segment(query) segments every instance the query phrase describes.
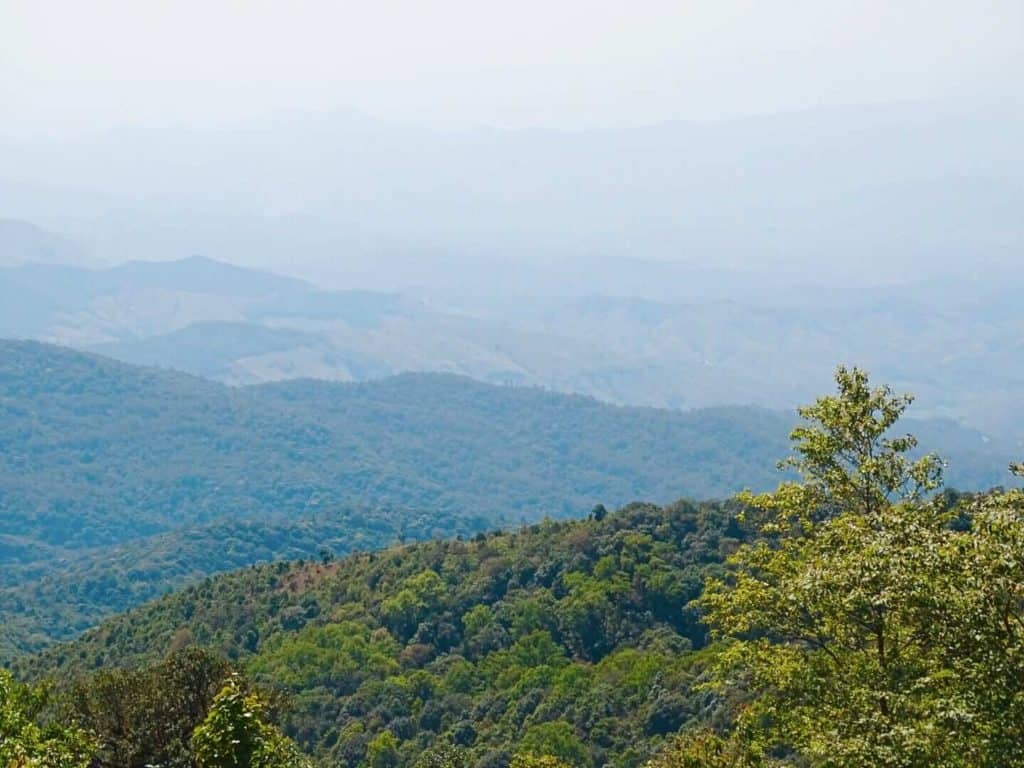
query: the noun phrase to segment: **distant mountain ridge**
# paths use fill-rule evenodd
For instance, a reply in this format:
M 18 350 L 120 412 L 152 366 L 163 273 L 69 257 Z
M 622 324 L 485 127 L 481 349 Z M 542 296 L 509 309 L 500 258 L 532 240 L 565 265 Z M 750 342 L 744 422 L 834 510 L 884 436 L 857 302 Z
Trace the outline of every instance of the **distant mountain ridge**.
M 0 218 L 0 268 L 33 263 L 79 263 L 86 260 L 85 250 L 72 239 L 47 231 L 28 222 L 15 219 Z
M 323 292 L 300 280 L 197 256 L 166 262 L 133 261 L 99 270 L 62 264 L 26 264 L 0 269 L 0 300 L 9 307 L 0 318 L 3 336 L 25 336 L 85 346 L 119 341 L 128 341 L 179 330 L 201 322 L 260 322 L 278 317 L 309 318 L 345 318 L 362 321 L 384 312 L 397 310 L 400 301 L 397 295 L 362 291 Z
M 896 387 L 917 394 L 922 416 L 951 418 L 980 429 L 1024 452 L 1024 419 L 1017 405 L 1024 380 L 1024 356 L 1018 355 L 1021 276 L 979 276 L 976 281 L 941 278 L 865 292 L 838 292 L 833 300 L 817 286 L 788 285 L 772 304 L 773 289 L 766 285 L 762 304 L 743 293 L 748 276 L 737 276 L 735 286 L 746 298 L 727 299 L 727 285 L 707 298 L 676 302 L 617 296 L 594 296 L 551 306 L 526 304 L 512 314 L 462 313 L 399 294 L 359 290 L 325 291 L 295 279 L 196 257 L 172 262 L 133 262 L 101 271 L 48 264 L 0 269 L 0 336 L 38 339 L 95 351 L 132 363 L 170 368 L 236 385 L 305 378 L 363 382 L 409 371 L 458 373 L 485 382 L 545 387 L 559 392 L 588 394 L 611 403 L 679 408 L 746 403 L 788 410 L 826 388 L 837 361 L 855 362 Z M 664 267 L 666 280 L 678 271 Z

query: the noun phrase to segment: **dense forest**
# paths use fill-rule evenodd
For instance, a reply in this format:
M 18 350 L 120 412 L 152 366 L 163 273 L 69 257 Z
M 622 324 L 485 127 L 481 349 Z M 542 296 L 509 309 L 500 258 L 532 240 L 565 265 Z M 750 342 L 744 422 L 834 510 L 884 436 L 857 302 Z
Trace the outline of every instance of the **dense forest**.
M 352 538 L 367 513 L 356 510 L 339 510 L 333 514 L 294 519 L 274 518 L 263 520 L 225 520 L 201 526 L 194 526 L 105 548 L 62 562 L 58 572 L 51 563 L 36 562 L 19 567 L 10 567 L 0 577 L 0 609 L 0 659 L 43 648 L 58 639 L 68 639 L 95 625 L 101 618 L 166 593 L 183 584 L 202 580 L 206 575 L 262 562 L 329 556 L 371 545 L 361 538 Z M 402 520 L 385 518 L 379 510 L 376 515 L 399 531 Z M 379 537 L 382 546 L 395 535 L 384 533 Z
M 943 489 L 943 461 L 916 450 L 916 439 L 894 429 L 911 400 L 871 386 L 861 370 L 838 370 L 838 393 L 801 410 L 787 477 L 773 492 L 743 493 L 732 503 L 632 504 L 613 514 L 596 505 L 584 521 L 543 520 L 515 532 L 480 533 L 334 558 L 326 547 L 317 560 L 271 563 L 217 576 L 118 616 L 72 641 L 14 661 L 10 673 L 0 673 L 0 757 L 16 766 L 298 766 L 306 764 L 376 768 L 483 765 L 493 768 L 635 766 L 650 762 L 656 768 L 773 766 L 993 768 L 1024 765 L 1019 733 L 1024 725 L 1024 492 L 999 488 L 965 496 Z
M 615 507 L 636 500 L 725 497 L 745 487 L 764 491 L 777 480 L 774 462 L 783 454 L 790 416 L 762 409 L 734 407 L 682 412 L 609 406 L 585 397 L 558 395 L 535 389 L 491 386 L 447 375 L 405 375 L 361 385 L 300 381 L 235 389 L 165 370 L 139 368 L 53 346 L 24 342 L 0 342 L 0 505 L 6 522 L 0 538 L 0 659 L 70 637 L 106 616 L 208 575 L 255 562 L 318 557 L 324 546 L 337 555 L 410 541 L 511 527 L 545 517 L 582 517 L 596 502 Z M 1001 478 L 1004 453 L 983 442 L 979 434 L 944 421 L 923 421 L 913 427 L 952 458 L 956 486 L 985 488 Z
M 196 645 L 223 657 L 287 703 L 280 714 L 283 730 L 309 752 L 331 764 L 358 765 L 369 752 L 394 739 L 395 765 L 414 765 L 423 751 L 455 741 L 474 761 L 506 765 L 521 742 L 584 765 L 639 764 L 670 733 L 714 708 L 714 697 L 692 690 L 702 671 L 706 632 L 687 604 L 699 595 L 704 578 L 721 572 L 723 557 L 737 546 L 740 533 L 729 505 L 679 503 L 664 508 L 637 504 L 606 516 L 601 507 L 584 522 L 542 522 L 516 533 L 481 534 L 468 541 L 441 540 L 348 557 L 344 560 L 270 564 L 220 576 L 128 613 L 15 667 L 22 675 L 43 669 L 69 679 L 104 669 L 156 665 L 179 648 Z
M 450 376 L 409 375 L 358 386 L 301 381 L 239 390 L 172 372 L 128 366 L 111 360 L 35 343 L 1 342 L 0 347 L 0 476 L 7 519 L 4 562 L 32 561 L 43 551 L 60 557 L 75 549 L 105 545 L 225 518 L 296 517 L 334 508 L 358 506 L 402 510 L 409 536 L 427 537 L 471 527 L 585 513 L 597 502 L 617 505 L 640 498 L 668 501 L 682 494 L 698 497 L 724 496 L 747 485 L 766 489 L 774 480 L 773 461 L 785 443 L 784 417 L 773 412 L 739 408 L 682 413 L 606 406 L 588 398 L 548 394 L 540 390 L 494 387 Z M 393 536 L 400 532 L 386 521 L 368 519 L 360 532 L 379 545 L 375 522 Z
M 773 480 L 772 462 L 784 443 L 784 416 L 769 411 L 735 408 L 685 413 L 611 407 L 587 398 L 556 395 L 537 390 L 490 386 L 451 376 L 409 375 L 360 386 L 299 381 L 240 390 L 167 371 L 139 368 L 53 346 L 0 341 L 0 501 L 5 523 L 0 543 L 0 659 L 72 635 L 104 617 L 203 576 L 260 561 L 317 557 L 324 546 L 339 554 L 439 536 L 468 535 L 550 517 L 582 516 L 597 502 L 616 506 L 632 500 L 725 495 L 744 486 L 767 488 Z

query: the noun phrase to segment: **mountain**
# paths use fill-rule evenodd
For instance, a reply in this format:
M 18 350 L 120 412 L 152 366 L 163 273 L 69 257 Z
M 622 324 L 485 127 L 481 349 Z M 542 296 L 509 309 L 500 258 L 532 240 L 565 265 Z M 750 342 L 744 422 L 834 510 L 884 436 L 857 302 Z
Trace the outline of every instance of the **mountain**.
M 28 265 L 0 270 L 0 335 L 34 338 L 83 348 L 136 364 L 162 366 L 236 385 L 305 378 L 363 382 L 409 371 L 457 373 L 493 383 L 539 386 L 620 404 L 688 409 L 742 403 L 789 410 L 826 388 L 837 361 L 857 362 L 879 378 L 919 396 L 918 415 L 951 419 L 976 427 L 1014 452 L 1024 452 L 1024 422 L 1016 405 L 1024 376 L 1019 335 L 1021 274 L 978 274 L 973 280 L 948 277 L 859 291 L 849 285 L 800 284 L 778 274 L 755 277 L 632 262 L 608 268 L 641 281 L 619 280 L 621 290 L 643 290 L 643 284 L 686 285 L 689 299 L 668 301 L 600 294 L 553 305 L 534 299 L 508 312 L 476 306 L 477 313 L 447 309 L 405 295 L 357 290 L 323 291 L 299 280 L 197 257 L 171 262 L 135 262 L 99 271 L 55 265 Z M 551 271 L 525 272 L 541 287 Z
M 66 680 L 102 667 L 107 680 L 113 668 L 157 662 L 166 654 L 194 643 L 234 661 L 249 677 L 288 698 L 282 713 L 283 729 L 325 765 L 357 766 L 374 740 L 396 737 L 394 766 L 412 766 L 425 750 L 452 741 L 471 750 L 471 764 L 506 766 L 510 753 L 530 744 L 582 766 L 639 764 L 683 724 L 706 719 L 716 708 L 715 697 L 696 688 L 707 660 L 705 630 L 687 606 L 742 536 L 728 505 L 679 503 L 663 508 L 638 503 L 606 517 L 575 522 L 544 522 L 513 533 L 480 534 L 470 541 L 443 540 L 351 556 L 339 561 L 271 564 L 219 576 L 112 619 L 71 643 L 57 646 L 17 667 L 20 673 L 48 671 Z
M 757 409 L 715 409 L 686 413 L 608 406 L 586 397 L 557 395 L 533 389 L 493 387 L 453 376 L 409 375 L 354 386 L 302 380 L 239 390 L 174 372 L 128 366 L 109 359 L 31 342 L 3 342 L 0 369 L 2 472 L 8 535 L 31 537 L 52 546 L 85 547 L 108 544 L 227 516 L 246 518 L 303 513 L 361 503 L 394 508 L 430 510 L 440 531 L 455 518 L 509 522 L 528 516 L 579 514 L 599 500 L 619 504 L 637 496 L 664 499 L 685 491 L 696 496 L 719 496 L 740 488 L 741 480 L 762 488 L 775 478 L 769 457 L 781 454 L 787 416 Z
M 0 218 L 0 267 L 12 266 L 30 263 L 80 263 L 87 260 L 85 250 L 70 238 L 45 230 L 26 221 Z
M 33 648 L 199 576 L 253 560 L 317 554 L 323 545 L 340 552 L 381 546 L 398 539 L 470 533 L 548 516 L 583 515 L 597 502 L 619 505 L 635 498 L 669 499 L 677 495 L 724 496 L 748 485 L 764 489 L 776 480 L 772 462 L 783 453 L 789 418 L 776 412 L 738 408 L 683 413 L 609 406 L 585 397 L 557 395 L 533 389 L 489 386 L 450 375 L 407 375 L 356 386 L 304 381 L 237 389 L 173 372 L 137 367 L 51 345 L 0 341 L 0 504 L 6 524 L 0 542 L 4 653 Z M 266 530 L 246 528 L 246 521 L 268 523 Z
M 199 251 L 250 264 L 301 264 L 311 271 L 372 278 L 367 287 L 403 290 L 448 284 L 461 296 L 501 296 L 507 285 L 437 268 L 433 255 L 460 254 L 468 265 L 487 255 L 517 261 L 602 256 L 685 260 L 727 268 L 756 262 L 772 270 L 805 271 L 827 258 L 856 265 L 858 272 L 910 271 L 920 264 L 971 274 L 970 264 L 949 256 L 951 248 L 1011 267 L 1024 242 L 1019 213 L 1024 193 L 1024 161 L 1018 141 L 1024 118 L 1014 99 L 1004 99 L 999 109 L 911 103 L 810 110 L 699 122 L 673 122 L 613 129 L 439 130 L 345 113 L 272 115 L 233 126 L 127 126 L 110 132 L 65 135 L 56 153 L 50 135 L 0 138 L 0 205 L 25 219 L 64 219 L 71 236 L 89 242 L 113 261 L 144 255 L 162 259 Z
M 171 262 L 130 262 L 101 270 L 57 264 L 28 264 L 0 269 L 0 302 L 6 309 L 0 316 L 0 331 L 4 335 L 36 338 L 81 346 L 125 343 L 182 330 L 196 324 L 213 323 L 222 330 L 246 322 L 263 326 L 286 320 L 296 323 L 313 320 L 343 322 L 359 327 L 372 326 L 381 316 L 401 310 L 398 296 L 357 291 L 324 293 L 301 281 L 196 256 Z M 256 350 L 242 346 L 229 352 L 234 357 L 253 354 L 267 344 L 274 345 L 271 328 L 254 328 Z
M 745 487 L 763 490 L 778 482 L 775 462 L 785 455 L 793 416 L 765 409 L 733 407 L 684 412 L 610 406 L 586 397 L 561 395 L 530 388 L 493 386 L 450 375 L 409 374 L 357 385 L 301 380 L 236 389 L 171 371 L 137 367 L 43 343 L 0 341 L 0 503 L 6 524 L 0 540 L 0 649 L 7 656 L 66 638 L 104 617 L 209 574 L 257 561 L 379 547 L 397 540 L 472 533 L 544 517 L 582 516 L 598 502 L 616 506 L 639 498 L 725 497 Z M 907 426 L 951 459 L 950 482 L 966 489 L 1003 482 L 1010 451 L 948 421 L 910 421 Z

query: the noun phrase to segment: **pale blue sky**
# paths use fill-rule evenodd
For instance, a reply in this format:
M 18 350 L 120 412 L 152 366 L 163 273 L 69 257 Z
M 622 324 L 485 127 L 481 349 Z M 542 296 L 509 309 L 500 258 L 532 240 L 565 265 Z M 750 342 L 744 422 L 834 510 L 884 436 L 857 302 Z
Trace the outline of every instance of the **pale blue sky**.
M 322 111 L 353 109 L 378 117 L 451 126 L 490 124 L 503 127 L 622 125 L 674 119 L 705 119 L 833 105 L 911 100 L 993 99 L 1018 92 L 1024 69 L 1024 4 L 1018 0 L 623 0 L 519 0 L 510 3 L 469 0 L 338 2 L 231 0 L 94 0 L 3 0 L 0 6 L 0 115 L 8 130 L 87 124 L 104 127 L 129 122 L 233 122 L 281 110 Z

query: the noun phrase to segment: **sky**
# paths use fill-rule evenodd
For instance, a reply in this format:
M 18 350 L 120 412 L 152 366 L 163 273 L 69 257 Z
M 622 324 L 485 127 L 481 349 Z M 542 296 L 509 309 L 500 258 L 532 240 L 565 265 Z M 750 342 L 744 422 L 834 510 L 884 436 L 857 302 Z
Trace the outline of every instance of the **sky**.
M 1024 204 L 1024 0 L 990 0 L 360 0 L 0 0 L 0 218 L 25 220 L 74 241 L 96 262 L 178 258 L 195 253 L 343 284 L 351 271 L 385 262 L 384 280 L 409 279 L 411 263 L 430 279 L 444 260 L 555 263 L 620 258 L 684 262 L 711 268 L 850 270 L 883 274 L 1018 260 L 1024 234 L 1019 212 Z
M 996 100 L 1019 91 L 1024 67 L 1024 4 L 1018 0 L 603 0 L 448 0 L 416 1 L 112 0 L 1 0 L 0 5 L 0 120 L 6 133 L 108 127 L 140 123 L 235 124 L 273 113 L 353 110 L 378 118 L 445 127 L 601 127 L 644 124 L 676 119 L 698 120 L 849 104 L 924 101 Z

